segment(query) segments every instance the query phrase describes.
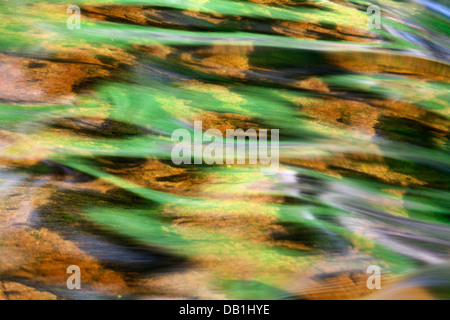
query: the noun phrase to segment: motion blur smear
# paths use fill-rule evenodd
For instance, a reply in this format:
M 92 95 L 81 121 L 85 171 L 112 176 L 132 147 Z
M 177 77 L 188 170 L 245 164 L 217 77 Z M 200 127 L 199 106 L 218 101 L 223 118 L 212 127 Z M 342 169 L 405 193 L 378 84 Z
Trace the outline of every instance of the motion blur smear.
M 450 299 L 449 100 L 449 9 L 443 0 L 386 1 L 338 0 L 164 0 L 2 1 L 0 10 L 0 299 L 190 298 L 195 299 Z M 173 165 L 171 133 L 180 127 L 192 131 L 194 121 L 202 121 L 204 129 L 280 129 L 280 171 L 275 175 L 264 175 L 256 165 Z M 81 290 L 68 290 L 66 268 L 76 264 L 81 270 Z M 366 269 L 373 264 L 381 268 L 381 289 L 368 290 Z M 381 8 L 381 29 L 369 29 L 367 7 L 374 4 Z M 80 30 L 67 28 L 68 6 L 77 5 L 81 10 Z

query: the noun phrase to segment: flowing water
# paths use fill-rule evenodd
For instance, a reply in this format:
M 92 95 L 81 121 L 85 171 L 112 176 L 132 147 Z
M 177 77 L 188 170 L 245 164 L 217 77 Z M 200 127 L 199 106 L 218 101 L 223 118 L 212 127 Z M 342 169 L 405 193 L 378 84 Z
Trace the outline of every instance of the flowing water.
M 2 1 L 0 10 L 0 299 L 43 298 L 80 299 L 115 298 L 267 299 L 450 298 L 449 101 L 449 8 L 444 1 L 282 0 L 164 0 Z M 172 132 L 180 127 L 192 131 L 194 121 L 203 121 L 203 129 L 280 129 L 280 169 L 276 175 L 262 174 L 259 165 L 175 165 L 171 160 Z M 373 264 L 381 268 L 381 291 L 366 288 L 367 268 Z M 81 290 L 66 289 L 67 269 L 72 264 L 81 268 Z M 381 7 L 381 29 L 369 29 L 367 7 L 372 4 Z M 81 28 L 71 30 L 67 26 L 69 4 L 81 7 Z

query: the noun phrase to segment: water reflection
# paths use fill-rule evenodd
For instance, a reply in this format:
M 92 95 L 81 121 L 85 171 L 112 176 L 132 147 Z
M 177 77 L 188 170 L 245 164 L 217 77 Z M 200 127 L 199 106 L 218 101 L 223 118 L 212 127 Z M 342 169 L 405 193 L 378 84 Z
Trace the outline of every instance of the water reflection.
M 441 2 L 415 2 L 377 1 L 383 12 L 381 30 L 368 30 L 365 2 L 355 1 L 308 2 L 282 1 L 187 1 L 176 3 L 160 1 L 73 1 L 82 8 L 82 29 L 67 30 L 64 1 L 17 1 L 0 4 L 0 151 L 0 197 L 2 202 L 0 219 L 0 298 L 267 298 L 271 299 L 448 298 L 449 209 L 448 102 L 448 10 Z M 181 127 L 192 131 L 194 121 L 203 121 L 203 129 L 271 128 L 280 130 L 280 171 L 276 176 L 263 175 L 256 166 L 174 165 L 170 160 L 172 131 Z M 83 289 L 77 293 L 66 290 L 66 267 L 76 263 L 83 273 Z M 367 266 L 381 266 L 383 289 L 376 293 L 366 288 Z

